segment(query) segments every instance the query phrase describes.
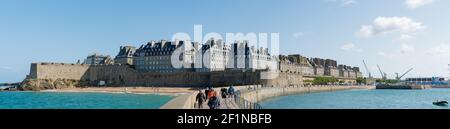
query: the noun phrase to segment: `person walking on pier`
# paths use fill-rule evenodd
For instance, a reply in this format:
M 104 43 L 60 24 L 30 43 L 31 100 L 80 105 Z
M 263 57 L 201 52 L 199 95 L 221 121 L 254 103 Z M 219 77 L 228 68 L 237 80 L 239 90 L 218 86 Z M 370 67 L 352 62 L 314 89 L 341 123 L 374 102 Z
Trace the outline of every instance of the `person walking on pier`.
M 234 98 L 235 92 L 235 90 L 233 86 L 231 85 L 228 89 L 228 94 L 229 96 Z
M 217 96 L 217 92 L 213 89 L 211 88 L 208 93 L 207 95 L 208 101 L 208 103 L 207 103 L 211 110 L 212 109 L 218 109 L 220 106 L 220 101 L 218 97 Z
M 220 106 L 220 101 L 218 97 L 217 96 L 213 96 L 213 98 L 212 96 L 208 102 L 208 105 L 210 109 L 218 109 Z
M 200 89 L 199 92 L 196 97 L 196 101 L 198 105 L 198 108 L 202 109 L 203 107 L 203 103 L 206 99 L 204 98 L 206 98 L 204 93 L 203 95 L 203 93 Z
M 217 96 L 217 92 L 215 91 L 213 91 L 215 90 L 211 88 L 208 92 L 207 94 L 207 98 L 210 99 L 215 96 Z
M 225 88 L 221 88 L 221 95 L 223 99 L 226 99 L 228 94 L 227 89 Z
M 209 87 L 207 87 L 204 92 L 205 97 L 204 95 L 206 101 L 207 100 L 209 99 L 208 96 L 208 95 L 211 90 L 211 88 Z

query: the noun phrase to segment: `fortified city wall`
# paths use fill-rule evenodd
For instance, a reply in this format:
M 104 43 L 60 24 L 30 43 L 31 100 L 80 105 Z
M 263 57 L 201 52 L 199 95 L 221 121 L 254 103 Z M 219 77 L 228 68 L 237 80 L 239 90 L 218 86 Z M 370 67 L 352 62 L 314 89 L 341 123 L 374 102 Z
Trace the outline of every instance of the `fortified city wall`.
M 32 65 L 31 63 L 30 73 L 27 78 L 38 79 L 57 79 L 61 78 L 68 79 L 81 80 L 85 79 L 87 72 L 90 67 L 89 65 L 77 64 L 57 63 L 33 63 Z
M 210 85 L 217 86 L 242 85 L 246 85 L 261 84 L 269 86 L 279 86 L 302 85 L 303 83 L 301 69 L 293 65 L 280 65 L 280 72 L 277 72 L 278 77 L 274 79 L 261 79 L 261 71 L 237 71 L 232 70 L 208 72 L 173 72 L 167 73 L 145 72 L 139 72 L 128 65 L 90 65 L 74 64 L 52 63 L 33 63 L 31 66 L 30 73 L 25 81 L 28 86 L 26 87 L 41 87 L 36 90 L 51 88 L 66 87 L 68 86 L 66 85 L 83 87 L 84 86 L 99 86 L 100 82 L 104 82 L 104 86 L 161 86 L 184 87 L 202 87 Z M 56 87 L 55 81 L 62 81 Z M 50 85 L 43 87 L 36 85 Z M 67 81 L 73 82 L 69 84 Z
M 260 79 L 265 74 L 261 71 L 256 71 L 248 70 L 244 71 L 238 70 L 231 70 L 207 72 L 169 72 L 165 73 L 157 72 L 137 72 L 132 66 L 128 65 L 112 64 L 114 65 L 95 65 L 75 64 L 53 63 L 31 63 L 30 73 L 24 82 L 27 87 L 41 87 L 39 89 L 43 89 L 73 86 L 83 87 L 84 86 L 107 86 L 149 86 L 147 87 L 156 86 L 187 87 L 202 87 L 210 85 L 217 86 L 242 85 L 256 85 L 260 84 L 271 87 L 302 86 L 304 80 L 313 77 L 312 72 L 316 72 L 320 69 L 305 66 L 280 62 L 276 74 L 270 73 L 278 77 L 274 79 Z M 344 74 L 346 79 L 356 79 L 355 73 L 344 71 L 346 72 L 339 72 L 340 74 Z M 317 77 L 324 74 L 316 74 Z M 37 85 L 48 85 L 43 87 Z

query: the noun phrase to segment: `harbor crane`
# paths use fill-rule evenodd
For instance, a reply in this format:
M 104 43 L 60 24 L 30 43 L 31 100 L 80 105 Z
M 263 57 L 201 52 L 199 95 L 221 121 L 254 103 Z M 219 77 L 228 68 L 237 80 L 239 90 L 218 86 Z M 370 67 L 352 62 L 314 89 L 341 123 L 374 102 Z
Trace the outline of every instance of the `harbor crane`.
M 371 74 L 365 62 L 365 60 L 363 60 L 364 65 L 370 79 L 372 78 Z
M 396 80 L 399 80 L 411 71 L 414 69 L 412 68 L 410 69 L 400 76 L 399 77 L 399 73 L 396 73 Z
M 383 72 L 382 71 L 379 65 L 377 64 L 378 69 L 382 78 L 382 80 L 386 80 L 387 78 L 387 74 Z

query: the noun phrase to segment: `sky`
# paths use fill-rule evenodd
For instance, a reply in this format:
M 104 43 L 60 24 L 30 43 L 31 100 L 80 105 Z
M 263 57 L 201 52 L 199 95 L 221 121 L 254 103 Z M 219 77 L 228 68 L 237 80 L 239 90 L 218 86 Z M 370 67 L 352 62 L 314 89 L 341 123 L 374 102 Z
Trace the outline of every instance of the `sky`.
M 450 1 L 444 0 L 282 0 L 151 0 L 1 0 L 0 5 L 0 72 L 0 82 L 17 82 L 22 80 L 28 75 L 31 62 L 58 62 L 75 63 L 78 59 L 82 60 L 88 55 L 93 53 L 106 54 L 114 57 L 118 52 L 120 45 L 128 45 L 139 46 L 151 40 L 171 39 L 172 35 L 179 32 L 193 33 L 195 24 L 201 24 L 203 28 L 203 33 L 216 32 L 220 34 L 241 32 L 246 33 L 280 33 L 280 54 L 299 54 L 309 57 L 315 57 L 336 59 L 339 64 L 345 64 L 359 67 L 367 75 L 362 60 L 366 61 L 370 72 L 376 77 L 380 76 L 377 67 L 377 63 L 389 77 L 395 77 L 395 73 L 402 73 L 411 68 L 415 69 L 405 77 L 428 77 L 433 76 L 450 77 L 450 42 L 450 19 L 445 12 L 450 12 Z

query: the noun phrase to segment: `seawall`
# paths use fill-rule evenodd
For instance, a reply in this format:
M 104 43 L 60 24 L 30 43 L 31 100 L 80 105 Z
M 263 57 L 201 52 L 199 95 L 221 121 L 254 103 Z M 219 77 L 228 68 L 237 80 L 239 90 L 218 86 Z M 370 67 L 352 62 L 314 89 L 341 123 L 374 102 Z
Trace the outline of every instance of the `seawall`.
M 32 63 L 30 68 L 30 72 L 27 78 L 32 79 L 54 79 L 52 80 L 60 79 L 81 80 L 82 80 L 86 79 L 88 71 L 89 71 L 90 67 L 90 65 L 79 64 L 59 63 Z
M 262 84 L 268 86 L 280 86 L 303 85 L 303 77 L 301 72 L 293 72 L 292 68 L 281 67 L 281 71 L 269 74 L 265 74 L 265 72 L 256 70 L 255 71 L 249 70 L 245 71 L 237 70 L 233 70 L 206 72 L 171 72 L 167 73 L 153 72 L 140 72 L 135 70 L 132 66 L 124 65 L 90 65 L 76 64 L 54 63 L 32 63 L 29 74 L 23 82 L 27 82 L 25 86 L 24 90 L 29 89 L 37 90 L 46 89 L 52 89 L 60 87 L 70 87 L 74 86 L 78 87 L 95 86 L 124 87 L 128 86 L 132 87 L 136 86 L 149 87 L 204 87 L 211 85 L 216 87 L 234 85 L 251 85 Z M 265 79 L 261 79 L 267 76 L 272 76 L 277 74 L 277 78 Z

